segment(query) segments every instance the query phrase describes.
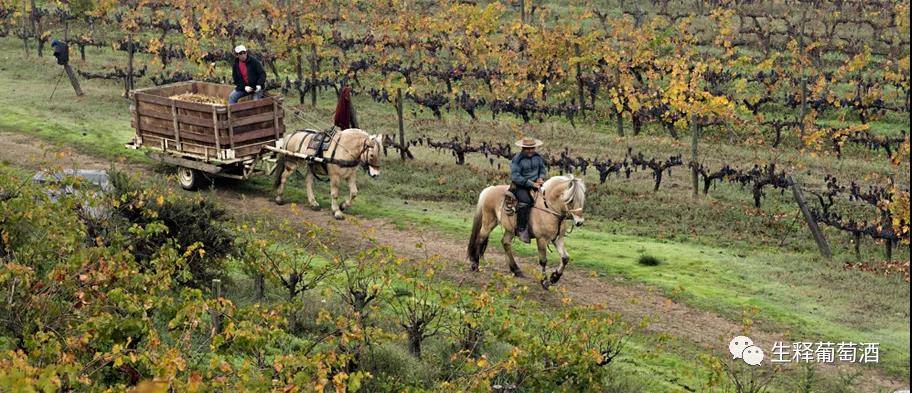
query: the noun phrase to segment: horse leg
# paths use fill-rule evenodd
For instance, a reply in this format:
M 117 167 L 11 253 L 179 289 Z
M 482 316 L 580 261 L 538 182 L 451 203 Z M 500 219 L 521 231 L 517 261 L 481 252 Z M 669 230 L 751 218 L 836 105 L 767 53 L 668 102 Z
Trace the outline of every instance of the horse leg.
M 554 243 L 556 250 L 560 253 L 561 257 L 561 263 L 557 270 L 552 273 L 550 277 L 550 283 L 555 284 L 558 282 L 562 275 L 565 268 L 569 261 L 569 255 L 565 248 L 563 236 L 559 236 L 555 239 Z
M 356 176 L 352 176 L 348 178 L 349 195 L 347 200 L 343 202 L 340 207 L 343 211 L 347 209 L 352 206 L 353 201 L 357 195 L 358 190 L 356 184 Z
M 515 277 L 524 277 L 523 273 L 515 261 L 512 250 L 512 241 L 514 236 L 511 231 L 504 231 L 504 234 L 502 238 L 502 245 L 504 249 L 507 259 L 509 269 L 513 273 Z
M 538 252 L 539 260 L 539 264 L 541 268 L 541 284 L 546 291 L 550 285 L 549 281 L 546 276 L 547 260 L 547 241 L 542 237 L 536 237 L 536 243 Z
M 471 271 L 478 271 L 480 260 L 483 257 L 487 247 L 489 237 L 494 228 L 499 224 L 496 218 L 482 217 L 482 221 L 477 236 L 478 242 L 476 246 L 477 248 L 476 252 L 477 258 L 472 258 Z M 523 274 L 518 269 L 520 277 Z
M 340 220 L 345 217 L 340 209 L 337 201 L 339 192 L 338 185 L 338 175 L 334 176 L 330 175 L 331 201 L 331 209 L 335 218 Z
M 295 170 L 297 165 L 294 161 L 290 159 L 286 159 L 285 163 L 276 192 L 275 202 L 280 205 L 284 204 L 283 195 L 286 184 L 290 176 Z
M 310 164 L 308 164 L 305 179 L 306 190 L 308 201 L 310 205 L 311 209 L 316 211 L 320 210 L 320 206 L 316 199 L 314 195 L 313 188 L 313 176 Z

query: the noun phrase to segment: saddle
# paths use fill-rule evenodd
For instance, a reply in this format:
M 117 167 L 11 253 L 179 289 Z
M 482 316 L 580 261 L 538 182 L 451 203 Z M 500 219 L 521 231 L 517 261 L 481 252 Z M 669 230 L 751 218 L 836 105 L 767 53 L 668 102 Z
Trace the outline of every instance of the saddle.
M 517 197 L 509 190 L 505 192 L 504 205 L 503 207 L 505 212 L 508 216 L 512 216 L 516 213 L 516 209 L 519 202 Z
M 299 139 L 295 138 L 301 144 L 311 136 L 306 147 L 299 145 L 296 150 L 289 145 L 289 150 L 296 151 L 313 158 L 307 160 L 312 162 L 310 167 L 313 174 L 321 181 L 320 176 L 326 176 L 328 172 L 327 164 L 325 160 L 314 160 L 314 158 L 325 159 L 324 153 L 329 146 L 337 130 L 336 126 L 326 130 L 302 129 L 296 130 L 295 134 L 301 133 L 305 134 Z
M 298 132 L 302 132 L 313 136 L 310 140 L 306 149 L 305 149 L 300 153 L 310 156 L 323 158 L 323 153 L 330 144 L 337 128 L 333 127 L 324 131 L 309 129 L 305 129 L 297 130 Z
M 504 202 L 503 207 L 507 215 L 511 216 L 515 214 L 520 203 L 518 199 L 512 191 L 512 189 L 508 189 L 505 194 Z M 532 206 L 534 206 L 536 201 L 535 195 L 532 193 Z

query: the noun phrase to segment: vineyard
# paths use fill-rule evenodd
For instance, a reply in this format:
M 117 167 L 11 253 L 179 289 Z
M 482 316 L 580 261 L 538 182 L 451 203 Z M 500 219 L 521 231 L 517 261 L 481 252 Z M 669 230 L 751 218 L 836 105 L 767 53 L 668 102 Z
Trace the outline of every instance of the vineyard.
M 389 221 L 405 232 L 430 231 L 462 243 L 478 190 L 506 180 L 516 137 L 531 134 L 546 141 L 541 153 L 552 175 L 572 173 L 588 181 L 587 226 L 567 240 L 573 257 L 568 275 L 583 276 L 657 289 L 668 302 L 711 313 L 768 339 L 881 340 L 882 364 L 859 372 L 850 384 L 843 368 L 766 368 L 758 375 L 714 351 L 716 336 L 734 332 L 705 331 L 680 337 L 649 321 L 657 306 L 588 303 L 573 280 L 544 295 L 491 271 L 465 279 L 459 255 L 429 239 L 414 242 L 420 253 L 349 228 L 341 233 L 292 219 L 301 213 L 234 212 L 224 207 L 224 192 L 269 197 L 269 183 L 220 184 L 204 197 L 187 197 L 159 183 L 118 173 L 116 195 L 97 202 L 115 212 L 109 221 L 97 222 L 80 211 L 81 197 L 67 198 L 63 206 L 41 198 L 11 153 L 2 153 L 0 294 L 9 299 L 0 311 L 0 365 L 0 391 L 23 382 L 40 390 L 153 389 L 397 391 L 404 388 L 437 391 L 793 391 L 803 382 L 826 391 L 876 391 L 908 387 L 910 26 L 908 1 L 513 1 L 197 2 L 182 0 L 84 0 L 61 2 L 0 0 L 0 75 L 9 84 L 27 80 L 35 90 L 15 88 L 24 101 L 3 98 L 0 132 L 27 133 L 102 158 L 144 166 L 149 161 L 119 148 L 129 138 L 128 95 L 135 88 L 191 80 L 231 84 L 232 47 L 243 43 L 267 68 L 267 91 L 284 96 L 288 127 L 327 128 L 340 89 L 351 86 L 363 128 L 384 134 L 384 176 L 361 189 L 365 205 L 353 215 Z M 65 41 L 86 96 L 74 98 L 60 83 L 48 43 Z M 41 213 L 62 223 L 58 234 L 52 221 L 28 221 Z M 45 75 L 17 69 L 33 62 Z M 655 269 L 638 260 L 658 256 Z M 499 255 L 484 262 L 500 270 Z M 161 176 L 160 167 L 141 171 Z M 298 189 L 290 198 L 305 203 Z

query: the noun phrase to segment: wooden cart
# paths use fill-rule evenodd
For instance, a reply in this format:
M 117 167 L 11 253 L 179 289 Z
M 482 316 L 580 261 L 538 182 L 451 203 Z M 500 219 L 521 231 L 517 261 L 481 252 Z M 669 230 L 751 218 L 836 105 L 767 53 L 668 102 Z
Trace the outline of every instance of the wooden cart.
M 178 166 L 178 180 L 184 189 L 194 189 L 202 183 L 202 174 L 239 179 L 246 179 L 252 176 L 271 173 L 275 167 L 274 154 L 266 148 L 282 147 L 282 139 L 285 129 L 281 97 L 269 96 L 259 100 L 249 100 L 230 105 L 197 103 L 172 99 L 171 96 L 186 93 L 193 93 L 216 97 L 227 97 L 235 86 L 192 81 L 188 81 L 131 91 L 131 123 L 137 134 L 127 148 L 143 149 L 147 155 L 164 163 Z

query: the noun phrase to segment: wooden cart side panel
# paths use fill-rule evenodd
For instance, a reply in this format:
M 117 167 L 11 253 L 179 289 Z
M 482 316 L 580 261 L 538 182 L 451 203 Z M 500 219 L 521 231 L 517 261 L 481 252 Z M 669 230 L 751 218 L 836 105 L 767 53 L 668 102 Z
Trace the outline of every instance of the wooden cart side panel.
M 246 116 L 238 116 L 237 114 L 233 120 L 233 126 L 236 128 L 252 124 L 267 122 L 272 122 L 274 115 L 273 111 L 264 112 L 257 114 Z
M 185 110 L 186 109 L 178 109 L 178 121 L 183 125 L 192 125 L 211 128 L 212 126 L 211 111 L 207 118 L 200 117 L 198 112 Z M 164 106 L 158 105 L 157 104 L 151 105 L 147 103 L 140 103 L 139 108 L 141 116 L 146 116 L 159 119 L 171 120 L 172 116 L 169 109 L 166 111 Z M 223 120 L 219 126 L 225 126 L 224 121 Z
M 166 96 L 161 96 L 143 93 L 135 93 L 135 94 L 139 101 L 153 103 L 170 107 L 172 101 L 176 107 L 200 112 L 210 112 L 213 105 L 200 103 L 169 99 L 170 95 Z M 175 92 L 175 94 L 180 94 L 180 92 Z
M 194 86 L 195 92 L 201 94 L 206 95 L 212 97 L 216 97 L 221 98 L 227 100 L 229 94 L 233 91 L 235 87 L 231 85 L 227 85 L 217 84 L 205 82 L 195 82 Z
M 160 96 L 168 97 L 175 94 L 179 94 L 192 91 L 192 86 L 194 82 L 190 81 L 186 81 L 184 82 L 178 82 L 162 86 L 156 86 L 133 90 L 133 94 L 143 94 L 157 96 L 162 97 Z
M 212 146 L 203 145 L 190 141 L 183 141 L 180 151 L 176 149 L 174 139 L 163 137 L 153 134 L 147 134 L 144 145 L 156 150 L 159 150 L 167 142 L 167 150 L 181 154 L 195 155 L 205 157 L 215 158 L 215 150 Z
M 145 124 L 143 127 L 143 136 L 152 135 L 176 140 L 172 127 L 164 127 L 160 125 Z M 208 145 L 215 146 L 215 139 L 213 135 L 209 134 L 199 134 L 185 130 L 182 130 L 180 134 L 181 140 L 186 141 L 191 141 L 197 143 Z
M 232 111 L 242 111 L 257 108 L 264 107 L 268 107 L 270 112 L 272 110 L 273 100 L 274 98 L 271 96 L 267 96 L 262 99 L 258 100 L 253 100 L 243 101 L 232 105 Z
M 131 122 L 145 146 L 154 149 L 163 149 L 179 154 L 191 155 L 204 160 L 241 160 L 262 154 L 265 146 L 275 146 L 276 139 L 284 133 L 284 113 L 279 104 L 282 99 L 274 97 L 228 105 L 214 105 L 180 101 L 169 99 L 172 95 L 190 92 L 212 96 L 227 96 L 234 86 L 197 82 L 186 82 L 134 91 L 135 112 Z M 174 130 L 179 128 L 179 136 Z

